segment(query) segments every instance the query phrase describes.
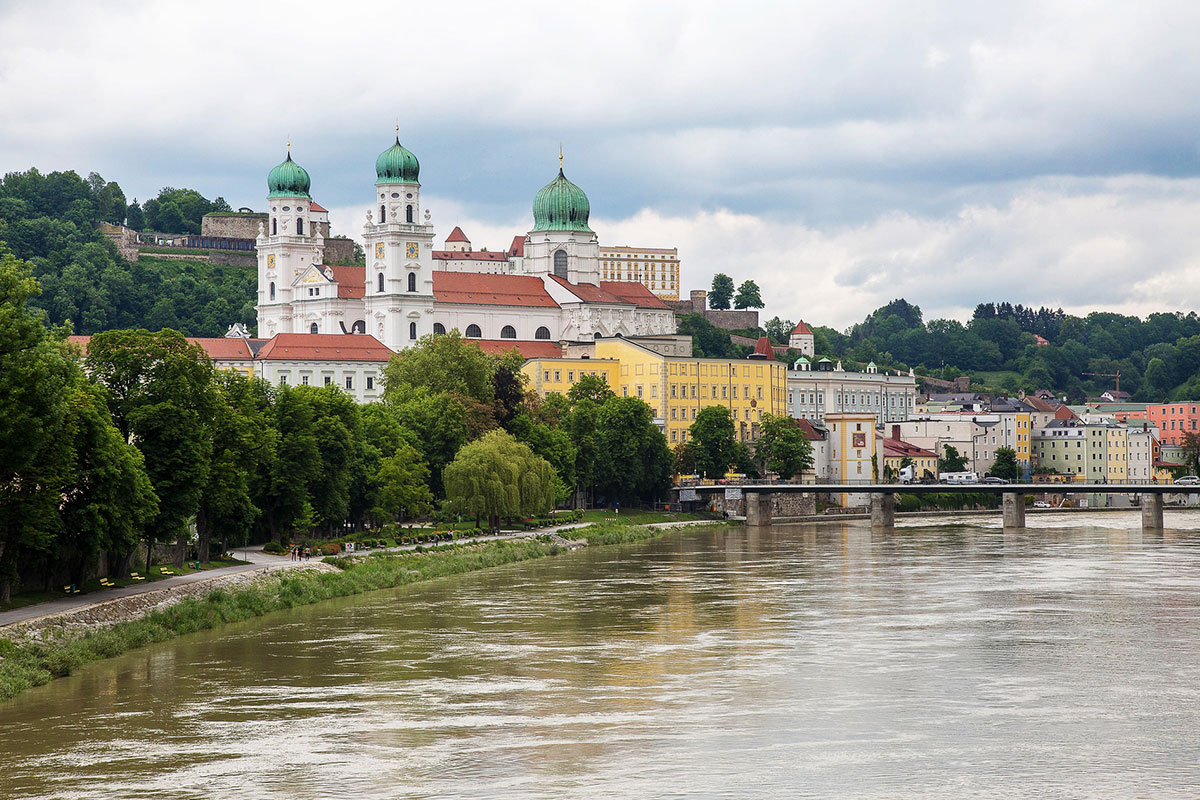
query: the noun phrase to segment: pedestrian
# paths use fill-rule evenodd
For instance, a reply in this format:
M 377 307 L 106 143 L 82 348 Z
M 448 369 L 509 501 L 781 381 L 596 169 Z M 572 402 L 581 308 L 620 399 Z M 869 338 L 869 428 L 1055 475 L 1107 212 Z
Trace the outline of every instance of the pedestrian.
M 304 560 L 307 561 L 310 559 L 310 547 L 306 546 L 303 551 L 304 555 Z

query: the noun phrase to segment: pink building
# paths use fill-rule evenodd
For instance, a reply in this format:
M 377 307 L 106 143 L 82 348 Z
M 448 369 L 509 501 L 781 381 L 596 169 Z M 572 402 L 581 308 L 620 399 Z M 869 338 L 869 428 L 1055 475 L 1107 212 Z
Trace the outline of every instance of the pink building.
M 1147 419 L 1159 429 L 1161 443 L 1175 445 L 1182 444 L 1182 437 L 1185 432 L 1200 432 L 1200 401 L 1183 402 L 1147 405 Z

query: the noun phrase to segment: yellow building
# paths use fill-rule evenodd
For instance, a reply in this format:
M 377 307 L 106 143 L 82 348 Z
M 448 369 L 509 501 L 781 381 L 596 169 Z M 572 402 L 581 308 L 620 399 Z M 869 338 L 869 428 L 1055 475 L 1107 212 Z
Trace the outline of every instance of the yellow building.
M 600 251 L 602 280 L 640 282 L 661 299 L 679 300 L 679 277 L 680 265 L 677 248 L 645 248 L 621 246 L 607 247 L 601 246 Z
M 1110 483 L 1128 483 L 1127 461 L 1128 457 L 1128 429 L 1123 426 L 1112 425 L 1107 428 L 1105 480 Z
M 614 338 L 595 342 L 595 358 L 531 359 L 521 369 L 530 379 L 530 384 L 542 397 L 551 392 L 566 393 L 583 374 L 602 374 L 617 395 L 642 399 L 653 409 L 655 420 L 672 446 L 687 440 L 688 429 L 701 409 L 713 405 L 723 405 L 730 411 L 738 438 L 744 442 L 757 439 L 762 414 L 786 415 L 787 364 L 767 359 L 703 359 L 664 354 L 628 339 Z

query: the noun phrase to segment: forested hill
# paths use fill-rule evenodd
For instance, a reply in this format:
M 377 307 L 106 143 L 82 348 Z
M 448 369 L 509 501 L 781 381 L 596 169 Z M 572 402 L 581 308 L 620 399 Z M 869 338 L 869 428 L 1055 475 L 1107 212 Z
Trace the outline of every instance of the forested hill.
M 956 320 L 936 319 L 924 323 L 920 308 L 900 298 L 872 312 L 865 320 L 842 333 L 827 327 L 814 328 L 816 350 L 821 354 L 905 368 L 914 367 L 918 373 L 949 378 L 963 374 L 972 375 L 973 382 L 1004 391 L 1049 389 L 1077 401 L 1115 387 L 1113 377 L 1086 377 L 1084 373 L 1121 373 L 1120 388 L 1138 400 L 1200 399 L 1200 317 L 1195 313 L 1155 313 L 1143 318 L 1096 311 L 1084 317 L 1071 316 L 1059 309 L 1029 308 L 1004 302 L 979 304 L 967 325 Z M 1035 334 L 1049 343 L 1039 347 Z
M 191 336 L 220 336 L 233 321 L 253 325 L 256 276 L 252 268 L 217 266 L 204 263 L 144 257 L 132 265 L 120 256 L 113 244 L 96 230 L 96 223 L 142 220 L 144 211 L 135 203 L 128 203 L 119 185 L 93 173 L 84 179 L 72 171 L 44 174 L 34 171 L 6 174 L 0 184 L 0 249 L 32 263 L 43 293 L 29 304 L 44 309 L 53 324 L 71 323 L 76 333 L 89 334 L 116 328 L 173 328 Z M 146 205 L 145 214 L 170 227 L 162 232 L 198 231 L 202 213 L 228 207 L 223 200 L 207 201 L 194 190 L 166 188 Z

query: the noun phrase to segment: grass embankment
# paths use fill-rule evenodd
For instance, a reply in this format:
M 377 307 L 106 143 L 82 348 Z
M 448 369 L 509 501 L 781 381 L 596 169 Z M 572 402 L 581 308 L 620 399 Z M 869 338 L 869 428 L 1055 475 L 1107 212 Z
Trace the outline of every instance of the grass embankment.
M 92 594 L 139 583 L 151 583 L 169 577 L 248 563 L 239 559 L 210 560 L 201 564 L 198 570 L 191 567 L 194 562 L 186 562 L 184 567 L 169 565 L 153 565 L 148 573 L 143 570 L 134 570 L 126 577 L 113 577 L 107 587 L 97 577 L 69 591 L 66 586 L 60 591 L 48 591 L 40 590 L 14 594 L 9 603 L 0 603 L 0 611 L 8 611 L 58 599 L 67 596 Z
M 336 572 L 283 573 L 237 591 L 218 588 L 203 596 L 187 598 L 174 605 L 140 618 L 43 641 L 16 642 L 0 637 L 0 702 L 30 688 L 70 674 L 84 664 L 111 657 L 144 645 L 281 610 L 363 592 L 394 587 L 557 554 L 564 549 L 547 537 L 468 544 L 448 544 L 417 552 L 375 554 L 359 558 L 328 559 L 341 569 Z M 587 539 L 591 546 L 646 540 L 663 535 L 664 529 L 643 527 L 623 521 L 619 523 L 603 523 L 562 533 L 565 539 Z

